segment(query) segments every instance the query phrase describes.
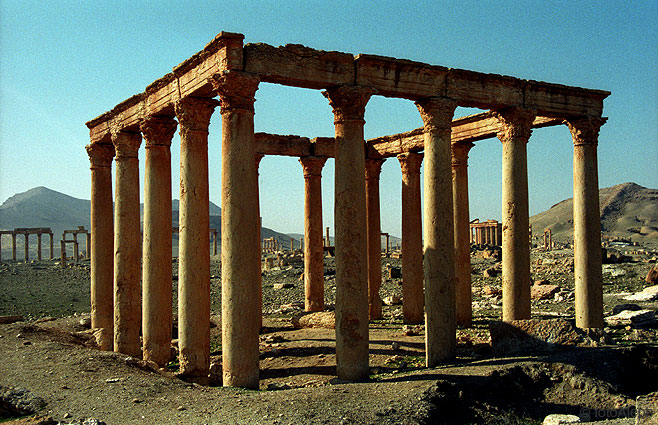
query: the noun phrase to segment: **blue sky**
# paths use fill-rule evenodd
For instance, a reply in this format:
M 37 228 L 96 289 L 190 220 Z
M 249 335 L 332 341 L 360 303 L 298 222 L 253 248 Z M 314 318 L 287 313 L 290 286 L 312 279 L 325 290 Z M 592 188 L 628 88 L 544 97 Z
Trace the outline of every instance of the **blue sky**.
M 84 147 L 88 142 L 88 131 L 84 123 L 138 92 L 196 52 L 221 31 L 242 32 L 246 43 L 303 44 L 317 49 L 390 56 L 458 68 L 611 91 L 604 104 L 604 116 L 610 117 L 599 137 L 599 178 L 601 187 L 632 181 L 644 186 L 658 188 L 658 2 L 652 1 L 353 1 L 121 1 L 51 1 L 7 0 L 0 2 L 0 201 L 36 186 L 44 186 L 81 198 L 89 199 L 89 163 Z M 261 84 L 256 96 L 255 130 L 312 137 L 333 135 L 333 117 L 326 99 L 317 91 Z M 566 126 L 535 130 L 528 146 L 530 214 L 535 214 L 572 195 L 572 141 Z M 264 225 L 286 233 L 303 231 L 303 178 L 300 164 L 293 158 L 266 157 L 260 167 L 261 207 Z M 495 138 L 478 142 L 469 155 L 470 203 L 471 218 L 501 218 L 501 144 Z M 418 111 L 411 101 L 374 97 L 366 107 L 366 138 L 410 130 L 422 125 Z M 397 160 L 391 158 L 384 164 L 381 181 L 382 231 L 400 235 L 400 169 Z M 211 201 L 220 204 L 221 118 L 217 110 L 211 121 L 209 155 Z M 323 174 L 324 222 L 333 228 L 333 163 L 329 160 Z M 179 146 L 177 135 L 172 145 L 173 193 L 177 198 Z M 457 116 L 478 111 L 458 109 Z

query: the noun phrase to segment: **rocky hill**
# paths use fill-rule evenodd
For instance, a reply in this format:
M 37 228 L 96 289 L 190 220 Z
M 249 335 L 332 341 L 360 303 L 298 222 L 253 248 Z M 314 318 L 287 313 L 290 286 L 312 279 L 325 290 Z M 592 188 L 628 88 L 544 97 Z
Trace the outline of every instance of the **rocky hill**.
M 56 242 L 60 239 L 63 231 L 83 226 L 88 230 L 90 226 L 90 200 L 80 199 L 43 187 L 36 187 L 25 192 L 19 193 L 7 199 L 0 207 L 0 229 L 9 230 L 20 227 L 48 227 L 52 229 Z M 216 229 L 221 232 L 221 208 L 210 201 L 210 227 Z M 261 228 L 262 238 L 276 237 L 285 248 L 290 246 L 290 237 L 286 235 L 267 228 Z M 178 227 L 178 220 L 179 200 L 175 199 L 172 202 L 172 227 Z M 10 245 L 6 239 L 3 244 L 3 257 L 6 258 Z M 174 235 L 174 252 L 177 252 L 177 235 Z M 23 237 L 17 239 L 17 244 L 23 246 Z M 47 243 L 47 238 L 44 238 L 43 244 Z M 143 203 L 140 209 L 143 215 Z M 36 250 L 36 243 L 31 246 Z
M 600 199 L 601 225 L 603 235 L 611 237 L 631 238 L 636 241 L 649 241 L 658 242 L 658 189 L 651 189 L 640 186 L 634 183 L 624 183 L 614 186 L 600 189 L 599 193 Z M 530 218 L 534 234 L 541 234 L 546 227 L 553 231 L 553 237 L 559 240 L 573 240 L 573 199 L 571 198 L 560 202 L 549 209 Z

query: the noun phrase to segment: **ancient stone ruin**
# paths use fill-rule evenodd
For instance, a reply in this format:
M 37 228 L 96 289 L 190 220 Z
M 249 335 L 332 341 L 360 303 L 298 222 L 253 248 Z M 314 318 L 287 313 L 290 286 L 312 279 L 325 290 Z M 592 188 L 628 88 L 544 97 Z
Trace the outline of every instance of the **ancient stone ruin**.
M 37 235 L 37 258 L 40 262 L 42 259 L 42 235 L 49 235 L 49 258 L 53 259 L 53 231 L 49 228 L 16 228 L 13 230 L 0 230 L 0 261 L 2 261 L 2 235 L 11 235 L 12 257 L 13 262 L 17 260 L 17 245 L 16 241 L 17 235 L 24 235 L 24 261 L 29 261 L 29 236 L 33 234 Z
M 603 327 L 597 156 L 597 142 L 606 92 L 450 68 L 379 56 L 320 51 L 298 45 L 245 44 L 241 34 L 221 33 L 202 50 L 135 95 L 88 123 L 91 141 L 87 148 L 91 164 L 91 244 L 92 326 L 101 330 L 101 347 L 164 364 L 169 360 L 171 329 L 171 178 L 170 143 L 178 126 L 181 147 L 178 329 L 181 373 L 203 383 L 209 371 L 209 261 L 208 124 L 217 105 L 222 117 L 222 327 L 223 385 L 257 388 L 259 377 L 259 332 L 261 317 L 258 165 L 264 154 L 299 157 L 305 182 L 305 282 L 307 311 L 323 308 L 321 171 L 327 159 L 335 160 L 336 352 L 338 377 L 347 380 L 368 379 L 368 320 L 382 314 L 378 290 L 381 280 L 379 175 L 383 161 L 395 156 L 401 164 L 403 184 L 402 248 L 405 322 L 425 322 L 427 367 L 455 357 L 457 323 L 467 324 L 471 321 L 467 156 L 476 141 L 497 136 L 502 143 L 503 194 L 502 250 L 503 254 L 503 321 L 530 319 L 530 260 L 526 145 L 534 128 L 566 124 L 571 131 L 574 148 L 574 233 L 576 324 L 580 328 Z M 254 133 L 254 96 L 260 81 L 323 91 L 334 112 L 335 138 L 313 138 Z M 425 126 L 421 129 L 364 141 L 364 110 L 371 96 L 397 97 L 415 102 Z M 143 137 L 145 144 L 143 270 L 141 265 L 138 152 Z M 456 106 L 481 108 L 488 112 L 452 120 Z M 424 159 L 424 221 L 421 226 L 420 165 Z M 112 216 L 112 162 L 116 176 L 114 220 Z M 143 325 L 143 348 L 140 342 L 140 313 Z M 140 307 L 140 278 L 143 284 Z

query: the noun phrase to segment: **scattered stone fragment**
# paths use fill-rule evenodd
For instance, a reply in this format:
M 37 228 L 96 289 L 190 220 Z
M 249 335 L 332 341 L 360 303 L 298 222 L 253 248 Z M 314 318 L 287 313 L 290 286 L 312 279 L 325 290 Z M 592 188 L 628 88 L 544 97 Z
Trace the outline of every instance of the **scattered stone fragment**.
M 645 279 L 646 282 L 652 285 L 658 285 L 658 265 L 656 265 L 649 270 Z
M 401 278 L 402 276 L 401 268 L 399 267 L 392 267 L 388 268 L 388 278 L 390 279 Z
M 652 293 L 639 292 L 625 297 L 622 299 L 629 301 L 643 302 L 647 302 L 651 301 L 658 300 L 658 294 Z
M 482 294 L 486 296 L 494 296 L 501 295 L 502 293 L 502 289 L 500 288 L 489 285 L 485 285 L 482 289 Z
M 291 283 L 285 282 L 287 283 L 278 283 L 273 285 L 273 289 L 276 290 L 278 290 L 292 288 L 295 286 Z
M 273 391 L 289 389 L 291 388 L 290 386 L 284 383 L 269 383 L 267 386 L 267 390 L 269 391 Z
M 407 336 L 412 336 L 419 335 L 423 329 L 419 326 L 414 326 L 404 325 L 402 329 L 404 335 Z
M 535 283 L 531 288 L 531 298 L 534 300 L 544 300 L 548 299 L 553 298 L 555 294 L 559 292 L 560 288 L 556 285 L 544 284 L 539 285 Z
M 641 310 L 640 306 L 636 304 L 624 303 L 626 304 L 619 304 L 614 306 L 613 309 L 613 314 L 615 315 L 623 311 L 636 311 Z
M 292 323 L 295 328 L 318 328 L 335 329 L 335 314 L 331 311 L 326 312 L 302 313 L 297 315 L 292 318 Z
M 89 317 L 84 317 L 80 319 L 79 324 L 84 327 L 86 328 L 90 328 L 91 326 L 91 318 Z
M 383 304 L 388 306 L 397 305 L 401 304 L 402 300 L 402 298 L 398 296 L 394 295 L 389 295 L 391 296 L 384 297 L 382 300 Z
M 54 425 L 58 423 L 50 416 L 45 416 L 38 415 L 11 421 L 7 423 L 14 425 Z
M 566 414 L 550 414 L 544 418 L 542 425 L 561 425 L 568 424 L 581 423 L 579 416 Z
M 115 383 L 120 381 L 122 379 L 118 378 L 109 378 L 104 381 L 107 383 Z
M 640 327 L 650 326 L 656 324 L 657 322 L 655 311 L 649 310 L 639 310 L 635 311 L 625 310 L 617 314 L 605 318 L 606 324 L 611 327 L 627 326 Z
M 498 275 L 498 271 L 493 267 L 489 267 L 491 268 L 487 268 L 483 273 L 483 276 L 488 278 L 492 278 L 497 276 Z
M 392 350 L 396 351 L 400 350 L 400 346 L 401 347 L 399 343 L 397 342 L 393 342 L 391 345 Z

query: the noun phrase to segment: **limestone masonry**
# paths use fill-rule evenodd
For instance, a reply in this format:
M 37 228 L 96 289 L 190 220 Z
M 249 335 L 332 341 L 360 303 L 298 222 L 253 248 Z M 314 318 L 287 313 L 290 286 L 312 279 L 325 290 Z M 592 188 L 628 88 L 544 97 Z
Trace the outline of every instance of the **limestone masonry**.
M 503 267 L 503 321 L 530 319 L 530 279 L 526 145 L 534 128 L 566 124 L 571 131 L 574 147 L 574 233 L 576 323 L 580 328 L 603 327 L 597 156 L 597 142 L 606 92 L 451 68 L 380 56 L 320 51 L 299 45 L 243 44 L 244 35 L 222 32 L 200 51 L 136 95 L 87 123 L 91 141 L 87 148 L 91 165 L 91 242 L 92 327 L 99 329 L 101 347 L 164 364 L 169 360 L 171 325 L 171 138 L 178 127 L 181 141 L 178 328 L 181 373 L 189 380 L 207 383 L 209 370 L 209 261 L 208 124 L 218 105 L 222 121 L 222 362 L 224 386 L 259 388 L 259 331 L 261 324 L 261 249 L 276 250 L 275 240 L 261 245 L 258 197 L 258 165 L 263 155 L 298 156 L 305 181 L 305 306 L 308 311 L 323 310 L 321 170 L 329 157 L 335 161 L 336 351 L 338 377 L 347 380 L 368 379 L 368 320 L 382 316 L 378 290 L 381 282 L 379 175 L 383 161 L 396 156 L 403 175 L 402 249 L 405 323 L 425 323 L 427 367 L 455 357 L 457 323 L 467 325 L 471 322 L 469 241 L 502 243 Z M 335 138 L 313 138 L 254 133 L 254 96 L 261 81 L 322 91 L 334 112 Z M 476 141 L 497 136 L 503 144 L 502 226 L 482 222 L 472 233 L 468 210 L 467 154 Z M 398 97 L 415 102 L 425 127 L 364 142 L 364 111 L 371 96 Z M 145 163 L 143 253 L 140 249 L 138 150 L 143 138 L 146 146 Z M 456 106 L 481 108 L 488 112 L 452 120 Z M 424 159 L 424 221 L 421 225 L 419 169 Z M 115 162 L 114 218 L 112 214 L 111 163 Z M 140 322 L 144 341 L 140 345 Z

